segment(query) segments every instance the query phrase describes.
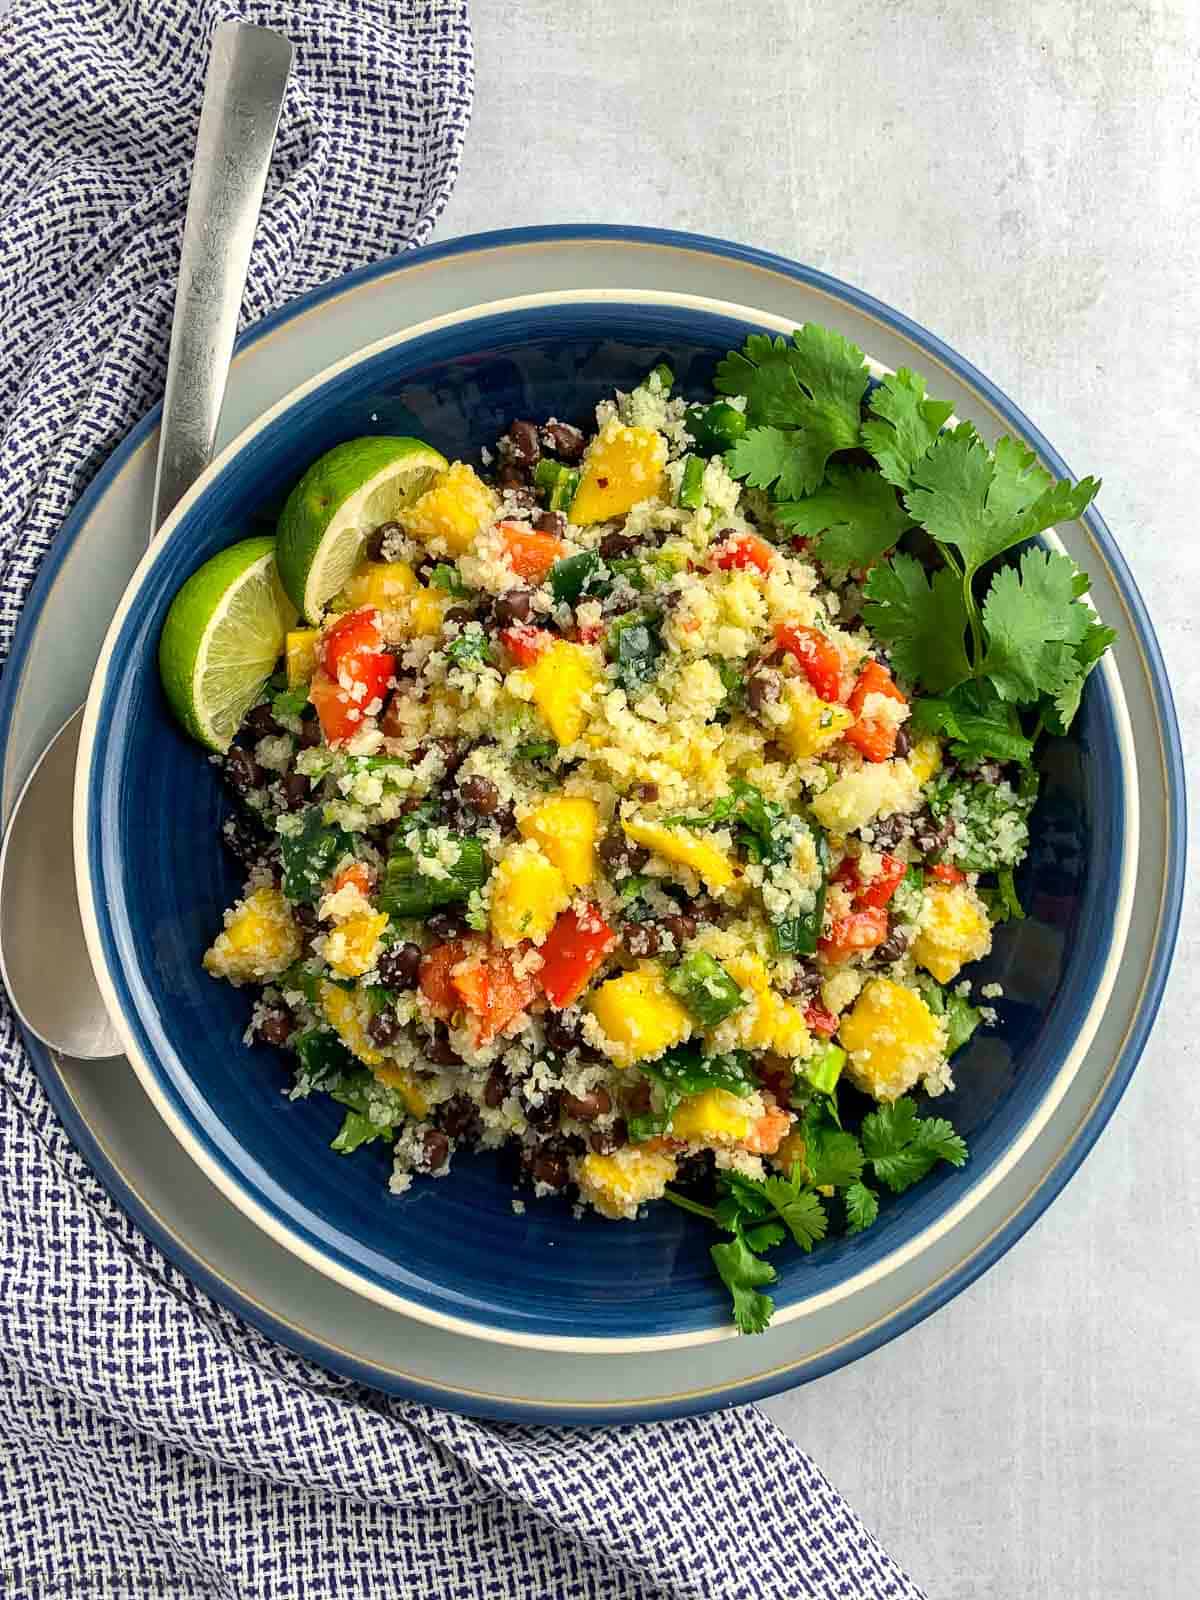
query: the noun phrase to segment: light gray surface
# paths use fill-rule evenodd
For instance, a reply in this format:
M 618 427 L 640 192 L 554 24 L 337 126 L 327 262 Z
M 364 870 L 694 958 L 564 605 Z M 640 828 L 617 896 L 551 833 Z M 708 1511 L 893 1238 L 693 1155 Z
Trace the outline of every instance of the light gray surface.
M 1078 470 L 1104 476 L 1100 505 L 1134 569 L 1168 658 L 1187 747 L 1200 722 L 1193 611 L 1200 602 L 1200 453 L 1195 442 L 1200 301 L 1200 6 L 1193 0 L 997 0 L 978 8 L 940 0 L 797 0 L 734 7 L 725 0 L 506 0 L 476 0 L 479 99 L 462 178 L 437 236 L 526 223 L 580 220 L 660 225 L 721 234 L 795 256 L 871 291 L 945 337 L 1019 402 Z M 766 1407 L 821 1464 L 935 1600 L 1165 1600 L 1197 1594 L 1192 1538 L 1200 1499 L 1200 1090 L 1188 979 L 1197 954 L 1198 920 L 1189 916 L 1162 1016 L 1130 1092 L 1084 1169 L 1033 1232 L 982 1281 L 914 1332 L 844 1371 Z

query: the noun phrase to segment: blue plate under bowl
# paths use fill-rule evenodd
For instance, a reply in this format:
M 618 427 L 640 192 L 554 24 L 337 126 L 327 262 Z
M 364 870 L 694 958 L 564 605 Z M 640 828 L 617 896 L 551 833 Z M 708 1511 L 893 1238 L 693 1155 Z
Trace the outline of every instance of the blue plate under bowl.
M 391 1156 L 373 1148 L 344 1159 L 328 1149 L 342 1112 L 322 1099 L 290 1103 L 283 1093 L 290 1075 L 277 1052 L 243 1045 L 250 998 L 205 976 L 199 961 L 241 884 L 218 836 L 228 803 L 207 755 L 176 728 L 159 687 L 155 649 L 167 606 L 188 575 L 223 546 L 265 527 L 304 468 L 337 442 L 370 432 L 420 435 L 449 457 L 476 460 L 516 415 L 589 421 L 596 402 L 666 359 L 688 396 L 707 392 L 717 359 L 754 329 L 780 330 L 779 319 L 713 303 L 632 291 L 619 297 L 555 295 L 457 314 L 368 350 L 296 392 L 235 441 L 182 504 L 134 577 L 100 656 L 81 747 L 76 840 L 83 907 L 95 964 L 137 1071 L 177 1137 L 228 1196 L 282 1244 L 344 1283 L 411 1315 L 486 1338 L 597 1351 L 701 1342 L 728 1334 L 727 1296 L 713 1277 L 707 1229 L 665 1204 L 634 1226 L 572 1216 L 562 1202 L 530 1202 L 523 1216 L 512 1212 L 513 1189 L 494 1155 L 457 1160 L 450 1181 L 419 1182 L 401 1198 L 387 1192 Z M 979 1196 L 1043 1117 L 1052 1090 L 1089 1038 L 1119 951 L 1128 899 L 1127 821 L 1136 803 L 1136 784 L 1116 670 L 1094 673 L 1070 739 L 1048 743 L 1042 757 L 1043 793 L 1032 819 L 1032 850 L 1017 879 L 1029 918 L 997 930 L 994 954 L 971 975 L 996 980 L 1021 998 L 997 1002 L 999 1025 L 975 1039 L 955 1062 L 959 1089 L 939 1103 L 971 1145 L 963 1170 L 942 1169 L 902 1197 L 889 1199 L 869 1234 L 779 1258 L 778 1317 L 783 1321 L 918 1252 Z

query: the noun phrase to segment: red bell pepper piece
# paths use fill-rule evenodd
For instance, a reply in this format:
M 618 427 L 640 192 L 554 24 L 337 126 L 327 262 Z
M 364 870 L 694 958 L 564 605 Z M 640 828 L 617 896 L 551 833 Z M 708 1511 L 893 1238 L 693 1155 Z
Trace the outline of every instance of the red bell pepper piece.
M 870 907 L 834 919 L 829 936 L 819 941 L 818 950 L 822 957 L 831 964 L 842 964 L 853 956 L 875 948 L 884 942 L 888 933 L 888 914 L 883 908 Z
M 336 893 L 350 884 L 354 884 L 364 897 L 369 896 L 372 885 L 372 875 L 368 866 L 361 862 L 353 862 L 338 873 L 333 881 L 331 892 Z
M 515 574 L 527 580 L 540 583 L 554 563 L 562 557 L 566 548 L 562 541 L 552 535 L 517 524 L 503 523 L 499 525 L 505 557 Z
M 889 672 L 880 663 L 868 659 L 848 699 L 848 707 L 859 720 L 845 733 L 846 740 L 857 748 L 868 762 L 881 762 L 890 758 L 894 753 L 897 731 L 896 726 L 879 718 L 862 716 L 863 706 L 868 696 L 879 695 L 906 705 L 908 701 L 895 684 Z
M 832 703 L 840 700 L 842 664 L 840 655 L 828 637 L 817 629 L 799 624 L 779 623 L 774 630 L 777 645 L 797 658 L 813 690 L 821 699 Z
M 720 570 L 746 570 L 752 568 L 764 574 L 770 569 L 774 554 L 773 546 L 752 533 L 739 533 L 714 548 L 710 557 L 711 566 Z
M 935 879 L 945 884 L 954 885 L 964 883 L 967 875 L 961 870 L 948 863 L 940 863 L 931 866 L 928 870 Z
M 860 907 L 886 907 L 905 875 L 907 868 L 904 861 L 885 853 L 881 859 L 881 868 L 876 876 L 864 882 L 855 859 L 847 856 L 833 876 L 832 881 L 842 884 L 852 891 L 855 906 Z
M 805 1020 L 811 1030 L 825 1037 L 830 1037 L 836 1032 L 838 1025 L 838 1018 L 822 1005 L 813 1002 L 805 1009 Z
M 419 970 L 419 988 L 434 1014 L 445 1020 L 452 1015 L 457 1006 L 459 997 L 451 977 L 452 969 L 464 961 L 468 952 L 467 944 L 459 941 L 452 941 L 432 947 L 422 959 Z
M 522 666 L 530 666 L 554 641 L 554 635 L 548 631 L 526 623 L 519 623 L 500 631 L 501 642 L 516 661 Z
M 394 675 L 394 657 L 384 649 L 375 608 L 369 606 L 343 615 L 326 632 L 320 645 L 320 664 L 309 693 L 317 712 L 325 739 L 330 745 L 344 742 L 360 731 L 366 719 L 380 713 Z
M 536 982 L 528 976 L 517 976 L 509 953 L 501 950 L 490 950 L 477 962 L 454 974 L 449 981 L 458 998 L 475 1018 L 475 1043 L 480 1045 L 489 1041 L 524 1011 L 537 992 Z
M 561 1009 L 571 1004 L 582 992 L 616 941 L 615 932 L 604 920 L 596 908 L 590 906 L 581 914 L 570 908 L 560 915 L 540 949 L 543 963 L 539 975 L 542 988 L 554 1009 Z

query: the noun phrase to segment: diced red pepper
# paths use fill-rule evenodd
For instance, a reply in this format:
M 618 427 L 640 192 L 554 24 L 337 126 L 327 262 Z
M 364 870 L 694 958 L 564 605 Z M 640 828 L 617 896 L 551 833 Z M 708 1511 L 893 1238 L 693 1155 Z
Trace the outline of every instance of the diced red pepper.
M 836 1032 L 838 1025 L 838 1018 L 822 1005 L 814 1003 L 808 1006 L 805 1011 L 805 1020 L 811 1030 L 825 1037 L 830 1037 Z
M 454 974 L 450 981 L 457 996 L 475 1018 L 475 1041 L 477 1045 L 485 1044 L 524 1011 L 537 992 L 536 982 L 528 976 L 517 976 L 509 953 L 499 950 L 491 950 L 477 962 Z
M 560 915 L 540 949 L 543 963 L 538 976 L 542 987 L 553 1008 L 561 1009 L 569 1005 L 581 994 L 615 942 L 616 935 L 594 906 L 581 914 L 570 908 Z
M 931 866 L 928 870 L 935 879 L 945 884 L 954 885 L 964 883 L 967 875 L 961 870 L 948 863 L 940 863 Z
M 882 857 L 880 871 L 872 878 L 864 882 L 855 859 L 851 857 L 846 858 L 833 876 L 832 881 L 844 885 L 851 890 L 856 907 L 882 907 L 887 905 L 905 875 L 907 868 L 904 861 L 885 853 Z
M 605 630 L 603 624 L 597 621 L 577 626 L 576 637 L 580 643 L 589 644 L 597 642 L 602 636 Z
M 332 890 L 335 894 L 350 884 L 355 885 L 364 897 L 369 896 L 372 885 L 372 875 L 368 866 L 361 862 L 353 862 L 339 872 L 333 881 Z
M 832 703 L 840 700 L 842 664 L 840 655 L 828 637 L 817 629 L 799 624 L 779 623 L 774 630 L 777 645 L 797 658 L 813 690 L 821 699 Z
M 845 733 L 846 740 L 858 749 L 868 762 L 881 762 L 890 758 L 895 750 L 897 726 L 878 718 L 862 716 L 863 705 L 869 696 L 880 695 L 906 706 L 908 701 L 895 684 L 889 672 L 874 659 L 867 661 L 848 700 L 848 707 L 859 720 Z
M 557 560 L 563 556 L 566 548 L 562 541 L 552 535 L 517 524 L 503 523 L 499 526 L 506 558 L 514 573 L 527 580 L 540 583 Z
M 799 554 L 805 554 L 809 550 L 811 542 L 808 537 L 797 535 L 790 540 L 790 546 L 793 551 Z
M 883 908 L 870 907 L 834 919 L 829 936 L 820 940 L 818 946 L 819 953 L 829 964 L 842 964 L 855 955 L 875 948 L 884 942 L 888 933 L 888 914 Z
M 719 570 L 746 570 L 752 568 L 764 574 L 770 570 L 774 554 L 773 546 L 752 533 L 739 533 L 714 548 L 710 556 L 710 565 Z
M 422 959 L 419 970 L 419 988 L 434 1014 L 445 1020 L 452 1015 L 458 1004 L 458 995 L 451 977 L 452 969 L 464 960 L 469 948 L 458 940 L 434 946 Z
M 554 641 L 554 635 L 547 631 L 526 623 L 519 623 L 500 631 L 500 640 L 513 658 L 522 666 L 530 666 Z
M 326 631 L 320 645 L 320 665 L 310 688 L 310 697 L 317 710 L 324 736 L 329 745 L 344 742 L 360 731 L 366 719 L 381 710 L 394 674 L 394 657 L 384 649 L 375 608 L 367 607 L 343 615 Z

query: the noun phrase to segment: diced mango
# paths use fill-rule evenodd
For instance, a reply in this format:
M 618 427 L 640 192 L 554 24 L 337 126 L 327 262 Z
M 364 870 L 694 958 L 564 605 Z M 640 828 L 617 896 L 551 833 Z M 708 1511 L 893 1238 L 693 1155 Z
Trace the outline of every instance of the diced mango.
M 533 690 L 533 699 L 559 745 L 568 745 L 580 737 L 587 719 L 587 703 L 590 692 L 599 677 L 593 656 L 585 648 L 567 641 L 559 640 L 542 652 L 525 673 Z
M 453 604 L 453 597 L 444 590 L 421 587 L 410 598 L 408 608 L 408 624 L 413 636 L 432 636 L 440 632 L 445 614 Z
M 384 1056 L 371 1042 L 365 1026 L 369 1018 L 369 1006 L 365 995 L 355 990 L 348 990 L 326 980 L 320 984 L 319 1001 L 323 1015 L 353 1055 L 365 1064 L 374 1067 L 383 1062 Z
M 570 902 L 571 893 L 563 874 L 534 843 L 528 842 L 511 851 L 498 865 L 493 875 L 490 914 L 491 930 L 497 941 L 504 946 L 513 946 L 527 939 L 538 945 L 543 942 L 558 916 Z
M 689 829 L 635 819 L 621 821 L 625 835 L 667 861 L 693 869 L 711 891 L 727 889 L 736 881 L 732 864 L 722 851 Z
M 519 820 L 518 827 L 522 835 L 537 842 L 546 856 L 558 867 L 570 888 L 581 888 L 591 883 L 595 873 L 595 846 L 599 828 L 599 811 L 594 801 L 583 797 L 561 796 L 546 800 Z
M 684 1041 L 691 1033 L 691 1021 L 687 1011 L 666 988 L 663 969 L 655 962 L 644 962 L 637 968 L 600 985 L 591 998 L 590 1008 L 610 1044 L 608 1054 L 621 1065 L 628 1065 L 639 1060 L 655 1058 L 671 1047 Z
M 672 1115 L 669 1132 L 672 1138 L 705 1145 L 726 1144 L 739 1144 L 749 1136 L 756 1120 L 746 1109 L 747 1103 L 727 1090 L 712 1088 L 684 1099 Z
M 576 1177 L 582 1197 L 604 1215 L 615 1220 L 634 1220 L 641 1203 L 661 1197 L 676 1172 L 676 1158 L 659 1151 L 649 1151 L 627 1146 L 609 1155 L 586 1154 L 577 1165 Z
M 375 963 L 379 947 L 379 939 L 389 920 L 386 912 L 372 912 L 368 910 L 350 917 L 336 925 L 326 936 L 325 958 L 331 967 L 345 977 L 358 978 L 370 970 Z
M 321 634 L 319 629 L 298 629 L 287 632 L 285 643 L 285 661 L 289 689 L 293 689 L 310 682 L 317 666 L 318 646 Z
M 423 1118 L 430 1109 L 430 1102 L 418 1076 L 409 1070 L 394 1063 L 385 1062 L 374 1067 L 374 1075 L 380 1082 L 398 1091 L 404 1099 L 407 1109 L 413 1117 Z
M 748 952 L 729 958 L 725 964 L 730 974 L 743 989 L 752 992 L 752 1002 L 732 1018 L 732 1024 L 741 1042 L 749 1048 L 769 1051 L 792 1058 L 807 1055 L 810 1048 L 811 1036 L 802 1010 L 772 989 L 766 967 L 756 955 Z
M 436 478 L 429 489 L 400 514 L 407 533 L 426 542 L 441 538 L 452 555 L 460 555 L 468 549 L 481 529 L 494 515 L 498 502 L 496 495 L 466 463 L 456 462 Z
M 628 427 L 612 419 L 601 428 L 584 461 L 580 483 L 570 509 L 570 520 L 577 525 L 583 526 L 622 516 L 638 503 L 659 494 L 667 457 L 666 441 L 656 430 L 646 427 Z
M 372 605 L 381 611 L 396 610 L 418 591 L 419 584 L 413 569 L 406 562 L 368 562 L 360 566 L 344 587 L 339 598 L 346 602 L 346 610 Z
M 785 680 L 782 702 L 787 721 L 772 724 L 776 738 L 797 760 L 815 757 L 832 744 L 854 723 L 854 716 L 846 707 L 823 700 L 800 677 Z
M 832 833 L 845 834 L 866 826 L 876 818 L 918 809 L 920 786 L 906 760 L 888 760 L 845 773 L 812 800 L 811 810 L 821 824 Z
M 915 961 L 941 983 L 951 982 L 964 964 L 987 955 L 991 947 L 991 927 L 986 907 L 973 889 L 964 884 L 949 885 L 933 883 L 926 890 L 912 951 Z
M 917 992 L 886 978 L 874 978 L 866 985 L 851 1011 L 841 1019 L 838 1037 L 848 1053 L 846 1072 L 855 1085 L 878 1100 L 892 1101 L 907 1092 L 923 1074 L 937 1066 L 944 1052 L 944 1032 L 937 1019 Z
M 932 736 L 927 736 L 916 741 L 907 759 L 910 768 L 918 784 L 923 786 L 939 771 L 942 764 L 942 752 L 940 742 Z
M 254 891 L 225 914 L 225 926 L 203 958 L 203 966 L 213 977 L 225 979 L 236 986 L 244 982 L 266 983 L 279 976 L 299 958 L 301 947 L 300 936 L 287 903 L 278 889 L 263 887 Z

